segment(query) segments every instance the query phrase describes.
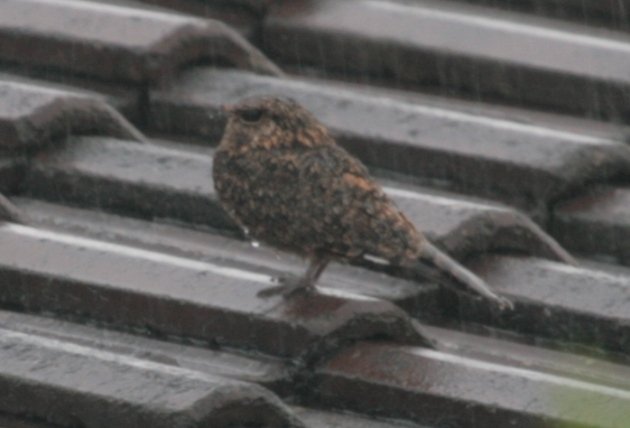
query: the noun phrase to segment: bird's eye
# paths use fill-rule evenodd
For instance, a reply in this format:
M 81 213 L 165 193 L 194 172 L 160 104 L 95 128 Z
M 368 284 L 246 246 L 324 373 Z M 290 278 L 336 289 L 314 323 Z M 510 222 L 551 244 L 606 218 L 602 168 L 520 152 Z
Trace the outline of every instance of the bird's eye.
M 249 109 L 247 110 L 243 110 L 238 113 L 239 117 L 246 122 L 254 123 L 259 121 L 262 117 L 264 112 L 260 109 Z

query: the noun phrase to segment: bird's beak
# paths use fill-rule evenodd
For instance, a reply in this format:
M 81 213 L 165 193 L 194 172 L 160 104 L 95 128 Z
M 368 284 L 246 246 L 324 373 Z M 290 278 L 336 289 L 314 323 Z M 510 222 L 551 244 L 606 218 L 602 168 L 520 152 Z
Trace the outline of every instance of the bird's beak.
M 234 112 L 235 108 L 233 105 L 229 104 L 225 104 L 223 105 L 222 106 L 222 110 L 224 114 L 229 115 Z

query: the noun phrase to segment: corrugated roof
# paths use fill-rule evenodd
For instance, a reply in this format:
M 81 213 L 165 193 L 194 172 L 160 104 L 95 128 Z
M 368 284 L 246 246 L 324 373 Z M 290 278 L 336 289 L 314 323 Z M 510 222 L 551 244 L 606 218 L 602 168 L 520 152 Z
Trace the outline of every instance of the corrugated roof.
M 169 0 L 99 2 L 84 0 L 9 0 L 0 3 L 0 426 L 13 428 L 84 427 L 463 427 L 514 426 L 627 427 L 630 423 L 630 247 L 628 122 L 630 38 L 616 2 L 558 1 L 552 9 L 538 2 L 481 1 L 323 0 L 284 2 Z M 293 97 L 329 126 L 339 143 L 361 159 L 416 226 L 515 303 L 515 311 L 504 311 L 403 271 L 384 271 L 376 266 L 333 265 L 323 274 L 318 294 L 287 299 L 257 297 L 281 273 L 302 271 L 300 259 L 248 243 L 219 205 L 212 182 L 212 155 L 225 126 L 220 106 L 250 95 L 271 94 Z

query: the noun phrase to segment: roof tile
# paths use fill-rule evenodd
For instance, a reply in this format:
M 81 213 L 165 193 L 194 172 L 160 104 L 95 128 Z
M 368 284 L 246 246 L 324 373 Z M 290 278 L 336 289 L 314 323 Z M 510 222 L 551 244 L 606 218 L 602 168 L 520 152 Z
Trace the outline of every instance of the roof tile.
M 23 174 L 26 163 L 25 157 L 19 156 L 12 156 L 5 158 L 0 156 L 0 192 L 7 192 L 14 191 L 21 183 L 23 179 Z M 0 141 L 0 147 L 2 144 Z
M 316 372 L 316 387 L 312 389 L 312 400 L 329 406 L 368 409 L 371 414 L 408 418 L 421 423 L 479 428 L 495 425 L 537 426 L 548 424 L 581 424 L 609 428 L 626 426 L 630 401 L 630 393 L 625 389 L 587 382 L 553 374 L 548 374 L 522 367 L 510 366 L 425 348 L 399 347 L 389 344 L 364 342 L 343 350 Z
M 611 259 L 626 265 L 630 265 L 630 190 L 627 186 L 601 185 L 592 188 L 573 198 L 558 204 L 554 210 L 553 227 L 554 233 L 567 247 L 579 253 Z
M 159 334 L 185 337 L 210 343 L 254 350 L 275 355 L 296 357 L 303 354 L 318 353 L 349 339 L 383 335 L 407 342 L 422 343 L 423 339 L 403 311 L 388 302 L 356 295 L 328 292 L 287 301 L 257 297 L 257 292 L 274 285 L 270 275 L 238 268 L 217 260 L 201 261 L 155 251 L 14 224 L 0 225 L 3 244 L 13 249 L 11 253 L 0 256 L 0 279 L 15 286 L 0 290 L 0 302 L 31 311 L 48 311 L 75 318 L 88 318 L 123 329 L 146 328 Z M 46 293 L 39 292 L 44 285 Z
M 630 349 L 630 299 L 627 292 L 630 282 L 627 275 L 613 273 L 587 266 L 573 266 L 527 257 L 492 256 L 483 258 L 472 264 L 473 269 L 498 291 L 513 299 L 518 309 L 511 313 L 499 313 L 490 311 L 487 307 L 466 299 L 457 309 L 460 319 L 504 328 L 508 326 L 512 330 L 527 335 L 550 338 L 560 342 L 579 344 L 592 349 L 603 349 L 626 354 Z
M 506 100 L 510 102 L 597 116 L 622 118 L 627 115 L 630 95 L 629 59 L 630 39 L 627 35 L 591 29 L 571 24 L 454 2 L 428 0 L 401 2 L 381 0 L 341 2 L 333 0 L 323 0 L 300 7 L 280 7 L 266 18 L 263 32 L 264 50 L 279 61 L 301 67 L 308 65 L 347 76 L 372 74 L 378 78 L 433 88 L 444 94 L 466 95 L 478 100 Z
M 69 343 L 53 338 L 0 328 L 0 352 L 3 363 L 0 369 L 0 383 L 8 392 L 0 402 L 0 410 L 10 414 L 33 417 L 64 426 L 79 424 L 96 427 L 112 425 L 123 428 L 149 424 L 154 427 L 224 426 L 238 424 L 256 423 L 265 426 L 299 427 L 303 426 L 273 394 L 258 385 L 227 379 L 166 363 L 117 353 L 80 344 Z
M 624 3 L 618 2 L 603 2 L 599 0 L 560 0 L 552 2 L 545 0 L 522 0 L 518 2 L 509 1 L 483 0 L 462 0 L 471 3 L 480 4 L 493 7 L 525 12 L 543 16 L 569 20 L 582 24 L 607 27 L 607 28 L 628 30 L 628 23 L 630 20 L 629 11 Z
M 62 70 L 68 73 L 84 75 L 99 79 L 129 81 L 137 83 L 160 82 L 167 80 L 182 66 L 204 60 L 217 62 L 226 61 L 231 64 L 265 73 L 278 74 L 280 70 L 269 61 L 236 32 L 219 21 L 205 20 L 178 14 L 169 14 L 157 11 L 99 3 L 65 0 L 8 0 L 0 3 L 0 60 L 31 66 Z
M 92 206 L 149 218 L 162 217 L 222 229 L 235 230 L 235 226 L 223 211 L 217 201 L 211 176 L 212 164 L 210 153 L 188 150 L 183 146 L 140 145 L 112 139 L 85 137 L 73 140 L 61 150 L 55 149 L 38 155 L 29 172 L 25 185 L 29 194 L 55 201 Z M 413 187 L 388 184 L 384 189 L 406 213 L 419 229 L 448 246 L 448 250 L 462 255 L 492 249 L 509 249 L 528 252 L 560 260 L 572 261 L 571 257 L 551 238 L 524 216 L 511 209 L 498 205 L 437 194 Z
M 192 230 L 186 227 L 139 220 L 90 210 L 80 209 L 23 198 L 11 198 L 34 225 L 106 241 L 153 249 L 198 260 L 215 260 L 255 272 L 276 276 L 283 274 L 300 275 L 307 268 L 304 260 L 290 254 L 280 253 L 263 245 L 256 247 L 248 242 L 206 231 Z M 361 294 L 377 298 L 396 301 L 413 301 L 416 309 L 422 308 L 423 315 L 428 318 L 436 318 L 439 311 L 436 304 L 437 294 L 436 286 L 424 283 L 420 284 L 396 278 L 392 276 L 352 266 L 333 264 L 323 273 L 322 284 L 346 293 Z
M 102 98 L 96 95 L 89 95 L 25 83 L 0 81 L 0 136 L 1 134 L 0 147 L 5 150 L 23 148 L 29 146 L 40 146 L 56 138 L 62 138 L 72 134 L 90 134 L 94 133 L 143 142 L 145 137 L 119 113 Z
M 370 166 L 425 180 L 446 180 L 455 189 L 485 196 L 497 197 L 533 209 L 588 181 L 597 181 L 630 167 L 630 150 L 623 142 L 534 123 L 524 123 L 445 108 L 363 94 L 358 90 L 341 89 L 301 80 L 278 79 L 241 72 L 200 68 L 185 74 L 166 91 L 155 91 L 151 97 L 151 126 L 158 131 L 198 136 L 216 144 L 222 131 L 223 119 L 218 109 L 222 104 L 235 102 L 243 97 L 274 94 L 291 97 L 307 107 L 325 124 L 330 127 L 339 142 Z
M 595 22 L 618 28 L 611 17 L 586 15 L 580 24 L 503 10 L 515 2 L 494 1 L 492 8 L 444 0 L 291 1 L 206 0 L 5 0 L 0 5 L 0 190 L 0 241 L 0 390 L 0 425 L 31 428 L 126 425 L 177 426 L 399 427 L 573 425 L 608 428 L 626 426 L 630 401 L 627 352 L 630 348 L 628 268 L 585 260 L 577 267 L 552 260 L 573 260 L 542 228 L 548 226 L 567 247 L 589 257 L 627 263 L 625 175 L 630 165 L 626 127 L 596 119 L 624 120 L 629 112 L 628 34 L 583 26 Z M 211 179 L 213 148 L 224 130 L 221 106 L 249 96 L 269 93 L 293 97 L 329 126 L 340 143 L 369 164 L 376 178 L 421 230 L 515 302 L 516 310 L 500 312 L 481 300 L 400 273 L 333 263 L 321 278 L 317 295 L 286 300 L 258 298 L 257 291 L 272 285 L 274 276 L 304 272 L 301 259 L 243 240 L 217 203 Z M 301 76 L 287 77 L 244 38 L 243 34 Z M 596 6 L 592 0 L 554 2 L 562 13 Z M 148 142 L 116 109 L 156 138 Z M 619 5 L 599 2 L 598 10 L 606 14 Z M 492 198 L 502 203 L 449 193 L 445 190 Z M 531 9 L 538 0 L 524 0 L 520 6 Z

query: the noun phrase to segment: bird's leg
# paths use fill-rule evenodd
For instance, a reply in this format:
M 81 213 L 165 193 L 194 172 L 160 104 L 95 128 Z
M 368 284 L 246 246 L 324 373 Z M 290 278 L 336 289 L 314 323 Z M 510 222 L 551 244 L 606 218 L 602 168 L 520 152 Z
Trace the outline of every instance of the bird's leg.
M 330 258 L 320 256 L 314 259 L 313 259 L 307 270 L 305 274 L 305 278 L 314 286 L 325 269 L 330 261 Z
M 285 297 L 289 297 L 295 293 L 302 292 L 308 292 L 314 290 L 315 284 L 330 261 L 328 257 L 315 256 L 311 261 L 304 275 L 298 278 L 288 278 L 284 277 L 280 279 L 282 285 L 261 290 L 257 295 L 261 297 L 270 297 L 274 295 L 281 294 Z
M 0 222 L 5 221 L 22 224 L 27 224 L 28 220 L 23 212 L 4 196 L 0 193 Z

